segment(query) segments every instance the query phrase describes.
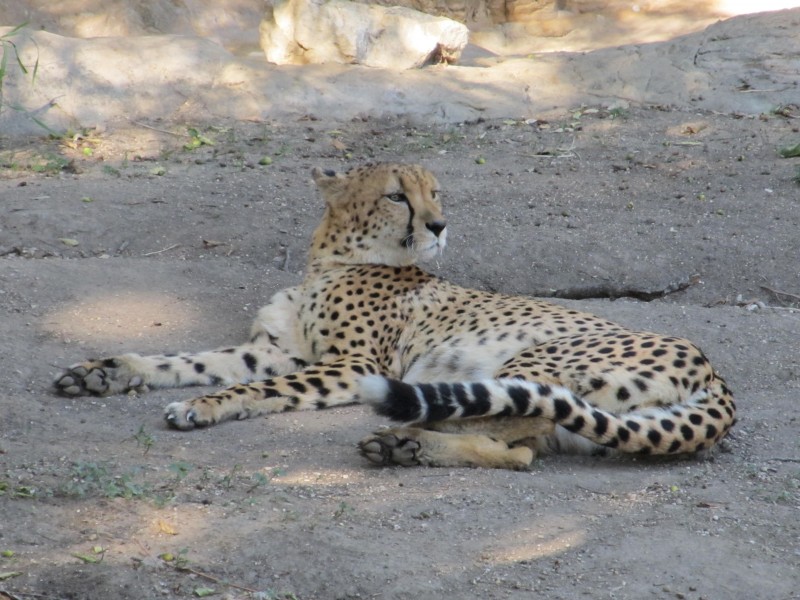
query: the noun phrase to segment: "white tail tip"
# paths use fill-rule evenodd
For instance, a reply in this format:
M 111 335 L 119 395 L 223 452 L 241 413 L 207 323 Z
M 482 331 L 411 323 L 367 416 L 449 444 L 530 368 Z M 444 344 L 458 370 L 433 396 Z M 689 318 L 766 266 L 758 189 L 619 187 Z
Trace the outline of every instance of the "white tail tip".
M 359 381 L 359 397 L 361 402 L 368 404 L 380 404 L 385 400 L 389 391 L 389 386 L 387 381 L 384 377 L 377 375 L 369 375 L 362 377 Z

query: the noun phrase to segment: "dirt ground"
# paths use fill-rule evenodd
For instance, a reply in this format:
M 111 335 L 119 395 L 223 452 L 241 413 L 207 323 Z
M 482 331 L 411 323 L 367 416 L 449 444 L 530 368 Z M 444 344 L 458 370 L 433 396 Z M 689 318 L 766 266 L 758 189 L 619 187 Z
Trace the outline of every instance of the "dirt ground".
M 0 154 L 0 312 L 0 591 L 0 598 L 107 599 L 215 598 L 319 599 L 394 598 L 790 599 L 800 597 L 800 423 L 797 416 L 800 372 L 800 162 L 776 151 L 799 141 L 800 111 L 794 106 L 759 116 L 689 112 L 658 106 L 611 110 L 591 106 L 571 109 L 551 121 L 493 121 L 419 129 L 400 121 L 232 123 L 190 131 L 186 124 L 118 122 L 101 131 L 84 131 L 63 139 L 3 139 Z M 688 336 L 700 344 L 737 393 L 740 421 L 722 450 L 705 459 L 661 461 L 564 457 L 543 458 L 527 471 L 371 467 L 355 452 L 355 442 L 384 422 L 361 406 L 271 416 L 185 433 L 167 430 L 161 414 L 166 403 L 205 391 L 200 388 L 103 399 L 56 397 L 48 386 L 60 369 L 83 358 L 131 351 L 152 352 L 206 349 L 242 340 L 259 305 L 275 291 L 300 280 L 309 236 L 323 209 L 308 177 L 312 166 L 339 169 L 372 160 L 419 161 L 440 176 L 450 229 L 448 251 L 430 270 L 465 285 L 549 297 L 637 328 Z

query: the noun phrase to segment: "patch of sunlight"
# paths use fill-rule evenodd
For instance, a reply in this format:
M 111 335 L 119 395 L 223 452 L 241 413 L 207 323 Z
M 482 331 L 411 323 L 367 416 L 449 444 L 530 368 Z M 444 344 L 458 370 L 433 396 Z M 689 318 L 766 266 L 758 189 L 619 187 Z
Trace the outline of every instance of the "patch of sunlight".
M 47 314 L 42 319 L 40 326 L 45 332 L 60 337 L 66 343 L 92 341 L 123 341 L 131 339 L 172 336 L 178 332 L 182 332 L 200 317 L 200 310 L 186 301 L 169 295 L 155 292 L 122 291 L 105 293 L 77 300 Z
M 73 515 L 64 517 L 71 530 L 83 533 L 67 546 L 48 553 L 47 560 L 53 564 L 90 564 L 94 562 L 129 565 L 132 558 L 137 562 L 148 561 L 151 566 L 164 564 L 160 556 L 164 552 L 178 553 L 179 548 L 198 548 L 198 540 L 207 540 L 213 531 L 215 518 L 219 517 L 219 510 L 209 506 L 184 504 L 180 507 L 160 508 L 144 503 L 133 504 L 120 500 L 111 502 L 104 506 L 89 506 L 82 504 Z
M 485 561 L 495 564 L 529 561 L 561 554 L 583 544 L 586 538 L 586 531 L 577 527 L 558 532 L 548 532 L 536 531 L 527 529 L 514 534 L 513 539 L 496 543 L 481 554 L 481 558 Z
M 335 470 L 327 469 L 323 471 L 301 470 L 297 470 L 293 469 L 291 473 L 283 474 L 277 476 L 272 479 L 272 484 L 297 485 L 320 487 L 357 483 L 365 480 L 364 472 L 349 470 Z
M 762 0 L 758 2 L 753 2 L 753 0 L 718 0 L 717 9 L 721 12 L 730 15 L 738 15 L 779 10 L 800 7 L 800 0 Z

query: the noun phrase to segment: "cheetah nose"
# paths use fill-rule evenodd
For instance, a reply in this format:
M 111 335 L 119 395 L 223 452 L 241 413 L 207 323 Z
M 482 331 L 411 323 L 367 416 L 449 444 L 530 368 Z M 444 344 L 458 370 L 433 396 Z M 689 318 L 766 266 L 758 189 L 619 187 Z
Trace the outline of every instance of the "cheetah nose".
M 426 227 L 438 238 L 441 233 L 446 227 L 446 221 L 442 220 L 436 220 L 431 222 L 426 223 Z

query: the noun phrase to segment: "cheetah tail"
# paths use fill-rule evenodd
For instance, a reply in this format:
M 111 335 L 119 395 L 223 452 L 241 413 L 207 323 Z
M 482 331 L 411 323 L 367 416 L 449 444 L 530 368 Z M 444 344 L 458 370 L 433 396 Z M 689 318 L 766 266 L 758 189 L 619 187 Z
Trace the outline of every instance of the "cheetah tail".
M 565 387 L 542 384 L 515 379 L 498 379 L 467 383 L 410 384 L 377 376 L 369 376 L 361 379 L 360 401 L 372 405 L 377 413 L 396 421 L 419 423 L 487 416 L 522 416 L 546 418 L 595 443 L 627 453 L 654 454 L 671 454 L 690 453 L 709 448 L 723 438 L 735 421 L 735 408 L 730 393 L 721 378 L 713 380 L 708 387 L 695 393 L 686 403 L 642 409 L 619 415 L 596 408 L 575 395 Z

